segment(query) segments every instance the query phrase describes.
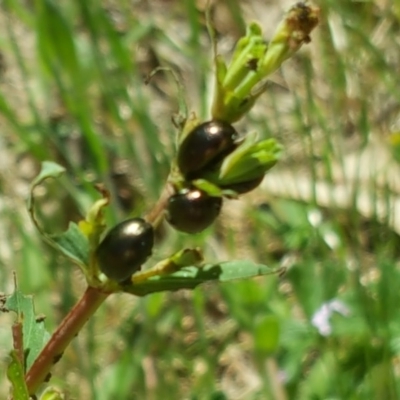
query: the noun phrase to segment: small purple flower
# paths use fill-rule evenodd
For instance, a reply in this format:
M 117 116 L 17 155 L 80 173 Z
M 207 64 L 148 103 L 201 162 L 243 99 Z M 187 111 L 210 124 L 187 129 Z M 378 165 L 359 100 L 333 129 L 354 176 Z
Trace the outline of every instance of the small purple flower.
M 330 318 L 333 312 L 336 312 L 344 316 L 350 316 L 350 311 L 344 303 L 339 300 L 335 299 L 323 304 L 314 314 L 311 320 L 312 325 L 317 328 L 321 336 L 329 336 L 332 332 L 332 328 L 330 324 Z

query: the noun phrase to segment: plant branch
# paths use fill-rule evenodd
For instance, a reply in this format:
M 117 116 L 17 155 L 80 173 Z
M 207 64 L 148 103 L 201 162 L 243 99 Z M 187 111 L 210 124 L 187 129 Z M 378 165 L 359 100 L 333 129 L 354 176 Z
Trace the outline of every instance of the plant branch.
M 155 227 L 157 227 L 161 222 L 164 216 L 164 210 L 167 204 L 169 198 L 172 192 L 172 188 L 170 184 L 168 183 L 167 182 L 161 194 L 159 199 L 152 209 L 146 214 L 145 219 L 146 221 L 150 223 Z
M 70 312 L 66 316 L 32 365 L 25 377 L 27 387 L 30 395 L 34 395 L 41 384 L 49 378 L 50 371 L 53 366 L 61 357 L 65 349 L 99 307 L 103 303 L 110 293 L 103 292 L 98 289 L 89 286 L 86 290 L 82 297 Z

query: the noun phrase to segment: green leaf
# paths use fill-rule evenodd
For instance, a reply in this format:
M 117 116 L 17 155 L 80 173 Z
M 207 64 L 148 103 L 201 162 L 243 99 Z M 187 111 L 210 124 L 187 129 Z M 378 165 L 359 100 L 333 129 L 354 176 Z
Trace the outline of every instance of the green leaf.
M 51 387 L 49 387 L 41 394 L 40 399 L 41 400 L 61 400 L 65 399 L 65 397 L 58 389 Z
M 67 257 L 79 265 L 84 266 L 89 263 L 89 243 L 87 238 L 82 232 L 79 228 L 77 224 L 70 222 L 68 230 L 61 234 L 48 235 L 48 238 L 50 238 L 56 247 L 58 249 Z
M 89 256 L 89 242 L 87 238 L 75 223 L 71 223 L 65 232 L 58 234 L 49 234 L 44 231 L 36 218 L 35 211 L 35 202 L 34 191 L 37 186 L 43 183 L 46 179 L 59 177 L 65 172 L 65 168 L 55 163 L 46 161 L 42 163 L 42 168 L 39 174 L 34 180 L 31 185 L 30 195 L 28 199 L 28 211 L 33 222 L 43 238 L 45 240 L 53 247 L 62 253 L 72 261 L 78 264 L 82 269 L 88 264 Z
M 71 84 L 80 76 L 80 69 L 73 39 L 73 35 L 67 20 L 62 14 L 56 4 L 58 3 L 48 0 L 39 0 L 36 2 L 37 10 L 37 22 L 38 42 L 39 50 L 43 60 L 47 63 L 48 68 L 52 71 L 63 72 Z
M 193 289 L 204 282 L 213 281 L 225 282 L 237 279 L 242 279 L 271 274 L 279 272 L 279 269 L 273 269 L 264 265 L 258 264 L 245 260 L 234 261 L 224 262 L 217 264 L 208 264 L 201 267 L 185 267 L 171 274 L 152 277 L 143 282 L 125 287 L 124 291 L 135 295 L 142 296 L 155 292 L 166 291 L 175 291 L 181 289 Z
M 41 318 L 38 319 L 35 314 L 33 301 L 31 296 L 25 296 L 15 287 L 14 293 L 7 298 L 4 307 L 8 310 L 16 313 L 18 322 L 21 322 L 23 326 L 23 346 L 26 356 L 25 365 L 25 369 L 28 370 L 50 337 L 49 333 L 45 329 L 44 324 L 44 320 Z
M 396 162 L 400 163 L 400 132 L 393 132 L 389 137 L 389 143 L 392 154 Z
M 216 391 L 210 395 L 210 400 L 228 400 L 228 398 L 225 394 L 224 392 L 220 391 Z
M 195 248 L 196 249 L 183 249 L 177 252 L 168 258 L 160 261 L 155 265 L 152 268 L 141 271 L 135 274 L 131 278 L 131 285 L 134 286 L 148 281 L 151 277 L 169 275 L 178 271 L 185 267 L 192 266 L 199 266 L 203 261 L 203 255 L 199 249 Z M 126 286 L 125 284 L 124 290 Z
M 253 22 L 247 28 L 246 36 L 243 37 L 238 41 L 234 51 L 230 65 L 228 67 L 226 76 L 223 83 L 225 88 L 234 91 L 237 86 L 250 74 L 257 70 L 257 65 L 259 61 L 266 53 L 268 48 L 267 44 L 262 36 L 262 29 L 257 23 Z M 251 64 L 255 64 L 252 69 Z
M 246 36 L 239 39 L 231 61 L 227 67 L 219 61 L 219 57 L 215 54 L 216 84 L 212 106 L 212 117 L 231 123 L 240 120 L 252 107 L 258 98 L 266 89 L 266 78 L 274 72 L 285 60 L 291 56 L 305 43 L 309 43 L 309 35 L 318 23 L 319 8 L 311 6 L 307 6 L 302 3 L 298 3 L 291 8 L 278 26 L 272 39 L 267 46 L 262 34 L 261 27 L 256 23 L 250 24 L 247 29 Z M 217 46 L 213 44 L 214 54 Z
M 204 179 L 196 179 L 191 182 L 195 187 L 205 192 L 210 196 L 218 197 L 222 197 L 223 193 L 223 190 L 216 185 Z
M 52 178 L 56 178 L 60 176 L 65 172 L 65 168 L 53 162 L 47 161 L 42 162 L 42 166 L 41 170 L 39 174 L 34 180 L 32 183 L 32 188 L 40 184 L 44 180 L 51 177 Z
M 280 333 L 280 326 L 279 319 L 275 315 L 269 314 L 271 315 L 266 315 L 256 320 L 254 328 L 254 333 L 255 349 L 257 353 L 263 356 L 268 355 L 273 352 L 278 348 Z
M 258 141 L 256 141 L 256 133 L 249 133 L 246 138 L 245 142 L 225 158 L 220 170 L 220 182 L 223 184 L 228 184 L 242 182 L 256 178 L 261 175 L 266 173 L 280 158 L 282 151 L 282 147 L 274 138 Z
M 255 180 L 262 179 L 266 172 L 276 164 L 281 155 L 283 148 L 275 139 L 258 140 L 258 136 L 256 132 L 249 132 L 245 137 L 244 141 L 232 152 L 224 158 L 224 160 L 213 170 L 206 173 L 201 177 L 205 179 L 193 181 L 193 184 L 210 194 L 217 193 L 214 195 L 225 195 L 229 198 L 229 193 L 225 193 L 224 190 L 219 189 L 219 194 L 216 189 L 212 192 L 213 186 L 217 188 L 229 187 L 231 185 L 248 183 Z M 206 185 L 210 186 L 210 191 Z
M 29 395 L 28 390 L 26 386 L 24 376 L 25 376 L 23 367 L 19 359 L 18 360 L 17 352 L 14 350 L 10 352 L 11 360 L 8 366 L 7 371 L 7 376 L 12 385 L 12 390 L 11 395 L 14 400 L 29 400 Z

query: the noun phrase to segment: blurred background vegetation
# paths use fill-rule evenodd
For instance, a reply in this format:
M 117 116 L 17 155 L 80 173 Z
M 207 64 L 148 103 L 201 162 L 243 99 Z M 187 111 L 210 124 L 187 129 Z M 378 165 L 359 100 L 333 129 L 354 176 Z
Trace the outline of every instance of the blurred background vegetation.
M 270 89 L 249 115 L 235 127 L 242 132 L 257 130 L 262 137 L 277 137 L 286 148 L 282 161 L 268 174 L 260 188 L 238 200 L 225 202 L 223 213 L 213 228 L 196 237 L 175 233 L 168 225 L 159 230 L 153 261 L 185 246 L 202 246 L 208 262 L 246 258 L 275 267 L 285 266 L 286 274 L 220 285 L 207 285 L 190 292 L 164 293 L 141 298 L 121 294 L 112 296 L 78 336 L 55 367 L 51 383 L 64 391 L 68 399 L 276 399 L 400 399 L 400 170 L 400 93 L 400 3 L 396 1 L 320 0 L 321 21 L 308 44 L 271 77 Z M 69 220 L 78 221 L 98 195 L 92 185 L 103 181 L 114 197 L 109 217 L 110 224 L 146 212 L 160 195 L 175 149 L 175 130 L 170 118 L 178 109 L 178 93 L 170 73 L 158 73 L 146 86 L 145 78 L 157 66 L 170 66 L 181 78 L 190 110 L 207 120 L 212 83 L 212 60 L 204 13 L 206 1 L 144 0 L 86 1 L 4 0 L 0 6 L 0 292 L 11 293 L 15 270 L 21 291 L 34 295 L 37 314 L 46 314 L 46 325 L 51 333 L 85 288 L 82 275 L 39 239 L 27 215 L 25 200 L 42 161 L 51 160 L 66 166 L 67 176 L 36 191 L 43 225 L 52 233 L 65 229 Z M 263 25 L 267 41 L 291 1 L 214 1 L 211 13 L 218 36 L 220 53 L 229 56 L 237 39 L 244 33 L 246 21 L 257 20 Z M 4 371 L 11 342 L 12 315 L 0 315 L 0 371 Z M 0 398 L 6 398 L 8 387 L 4 373 L 0 378 Z

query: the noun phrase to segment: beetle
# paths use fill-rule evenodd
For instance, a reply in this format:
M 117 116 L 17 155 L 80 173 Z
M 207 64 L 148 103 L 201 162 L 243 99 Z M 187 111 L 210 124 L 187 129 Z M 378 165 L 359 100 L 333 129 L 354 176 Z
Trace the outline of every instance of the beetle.
M 188 179 L 193 179 L 200 176 L 202 171 L 213 167 L 221 161 L 224 157 L 232 152 L 238 146 L 239 136 L 236 130 L 229 124 L 225 122 L 217 120 L 210 120 L 199 125 L 189 132 L 180 145 L 178 150 L 177 159 L 178 166 L 183 175 Z
M 152 225 L 141 218 L 133 218 L 122 222 L 113 227 L 106 235 L 97 248 L 95 254 L 100 270 L 109 278 L 118 282 L 122 282 L 129 278 L 133 273 L 139 270 L 141 266 L 151 254 L 154 243 L 154 230 Z
M 253 190 L 260 185 L 263 180 L 265 175 L 263 174 L 258 177 L 252 179 L 248 181 L 241 182 L 225 185 L 221 185 L 221 188 L 235 191 L 238 194 L 243 194 L 249 192 Z
M 219 214 L 222 206 L 222 198 L 209 195 L 205 192 L 196 188 L 187 188 L 171 196 L 168 200 L 166 211 L 166 219 L 175 229 L 187 233 L 198 233 L 202 231 L 212 224 Z

